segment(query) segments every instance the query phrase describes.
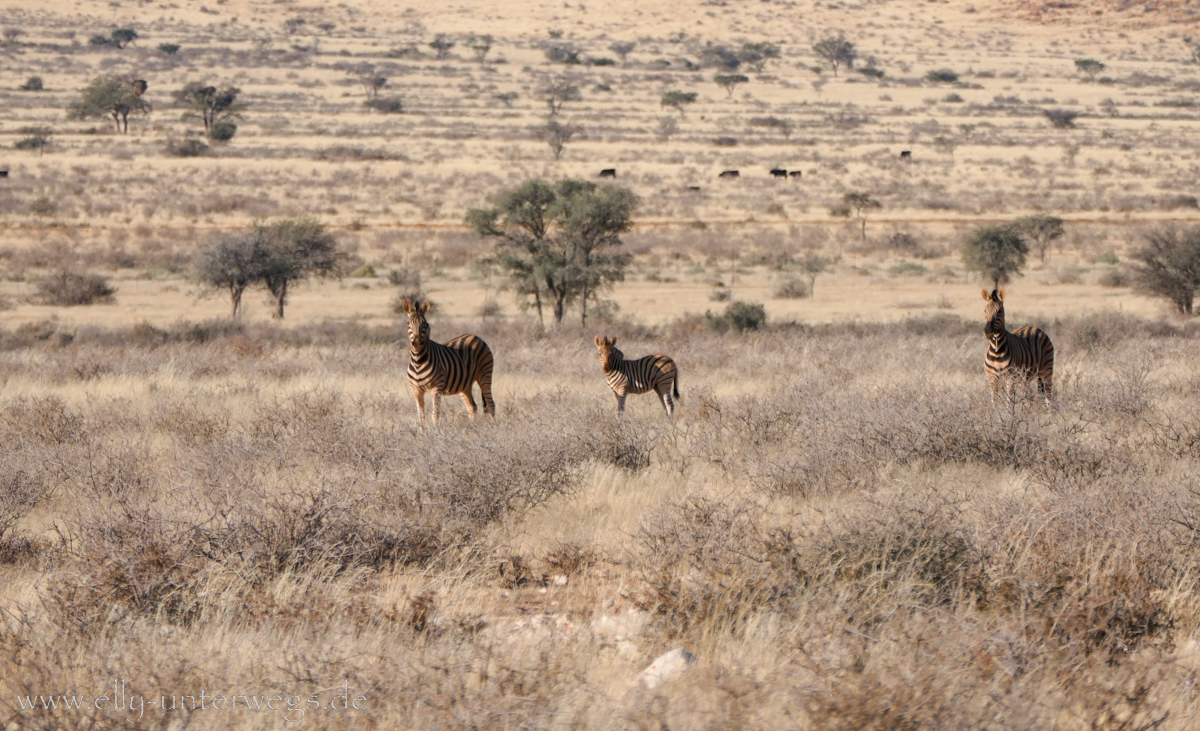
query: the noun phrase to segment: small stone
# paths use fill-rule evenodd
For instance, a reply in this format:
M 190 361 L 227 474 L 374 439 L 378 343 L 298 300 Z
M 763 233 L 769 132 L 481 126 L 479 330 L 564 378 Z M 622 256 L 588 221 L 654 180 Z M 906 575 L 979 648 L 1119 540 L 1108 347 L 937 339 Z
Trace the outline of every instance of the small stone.
M 644 670 L 640 673 L 635 682 L 648 690 L 653 690 L 662 685 L 681 676 L 688 668 L 697 662 L 696 657 L 684 648 L 677 648 L 658 657 Z

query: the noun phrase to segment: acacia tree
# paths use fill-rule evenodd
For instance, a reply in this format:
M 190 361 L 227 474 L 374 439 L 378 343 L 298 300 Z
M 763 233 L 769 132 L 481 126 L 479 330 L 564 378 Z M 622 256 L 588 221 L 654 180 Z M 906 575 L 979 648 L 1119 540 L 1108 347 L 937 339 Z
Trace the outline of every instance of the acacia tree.
M 267 252 L 263 244 L 263 227 L 256 226 L 252 231 L 234 233 L 214 239 L 200 252 L 195 265 L 195 277 L 201 283 L 215 289 L 225 289 L 229 291 L 231 303 L 231 319 L 237 319 L 241 311 L 242 298 L 245 290 L 253 284 L 262 280 L 266 270 Z
M 118 132 L 128 132 L 128 119 L 131 114 L 148 115 L 152 107 L 144 100 L 143 95 L 147 88 L 146 81 L 119 75 L 105 75 L 93 79 L 81 94 L 80 100 L 69 105 L 67 111 L 69 119 L 82 120 L 92 118 L 112 118 Z
M 737 85 L 750 81 L 747 76 L 740 74 L 723 74 L 714 77 L 714 81 L 720 86 L 726 89 L 728 96 L 731 97 Z
M 1106 66 L 1103 62 L 1093 59 L 1077 59 L 1074 61 L 1077 70 L 1087 75 L 1090 81 L 1095 79 L 1096 74 L 1104 70 Z
M 828 63 L 836 77 L 839 66 L 844 65 L 848 69 L 853 68 L 853 63 L 857 56 L 857 52 L 854 45 L 845 38 L 840 32 L 836 37 L 829 36 L 817 42 L 813 47 L 814 52 Z
M 467 47 L 471 49 L 479 63 L 484 63 L 488 54 L 493 46 L 494 40 L 493 36 L 487 34 L 479 36 L 472 34 L 467 38 L 466 43 Z
M 621 244 L 620 234 L 628 230 L 637 200 L 633 193 L 617 186 L 599 186 L 587 181 L 568 179 L 553 183 L 536 178 L 504 193 L 497 207 L 489 209 L 471 209 L 465 220 L 479 235 L 496 240 L 495 261 L 509 277 L 511 289 L 537 309 L 540 324 L 544 324 L 544 306 L 550 305 L 556 326 L 562 323 L 568 305 L 581 301 L 581 318 L 586 322 L 586 304 L 608 285 L 623 278 L 629 257 L 612 251 Z
M 1061 239 L 1065 233 L 1063 219 L 1043 214 L 1037 214 L 1017 219 L 1013 224 L 1014 229 L 1028 240 L 1033 242 L 1039 253 L 1042 261 L 1046 261 L 1048 251 L 1053 241 Z
M 313 276 L 328 276 L 337 272 L 343 258 L 336 248 L 336 240 L 323 224 L 311 218 L 298 219 L 284 219 L 269 223 L 256 223 L 254 235 L 261 238 L 261 246 L 265 252 L 260 277 L 275 301 L 275 317 L 282 319 L 290 285 Z
M 1021 235 L 1010 225 L 999 225 L 978 228 L 969 235 L 962 248 L 962 259 L 967 270 L 980 272 L 985 281 L 993 281 L 993 288 L 1007 282 L 1014 276 L 1019 276 L 1026 263 L 1028 247 Z
M 738 54 L 739 60 L 751 68 L 757 73 L 762 73 L 768 61 L 780 58 L 781 54 L 778 45 L 766 42 L 758 42 L 754 43 L 744 43 Z
M 545 82 L 540 89 L 539 94 L 548 104 L 550 116 L 557 115 L 561 110 L 564 104 L 569 101 L 581 101 L 582 97 L 579 86 L 564 77 Z
M 843 199 L 844 204 L 849 207 L 854 209 L 856 217 L 861 223 L 861 230 L 862 240 L 865 241 L 865 228 L 868 214 L 871 210 L 881 208 L 882 204 L 866 193 L 856 192 L 844 194 Z
M 581 130 L 578 126 L 568 123 L 561 122 L 552 116 L 545 124 L 535 128 L 539 138 L 548 143 L 556 161 L 560 159 L 562 153 L 567 143 L 571 141 Z
M 622 63 L 626 63 L 628 54 L 633 51 L 637 44 L 636 42 L 626 41 L 618 41 L 609 45 L 609 50 L 610 50 L 621 58 Z
M 182 88 L 172 93 L 173 99 L 186 107 L 181 119 L 201 119 L 207 136 L 212 137 L 214 127 L 224 122 L 229 123 L 234 119 L 240 119 L 247 105 L 237 99 L 241 89 L 234 87 L 219 88 L 199 82 L 190 82 Z
M 675 90 L 664 93 L 661 99 L 660 106 L 676 108 L 682 119 L 685 115 L 684 107 L 697 101 L 698 94 L 694 92 L 686 92 Z
M 377 98 L 378 94 L 386 85 L 388 81 L 387 77 L 380 75 L 376 72 L 376 68 L 373 64 L 365 63 L 357 66 L 351 71 L 351 75 L 359 85 L 363 87 L 368 103 Z
M 437 60 L 445 60 L 455 43 L 446 38 L 445 34 L 439 34 L 427 45 L 435 51 Z
M 1200 227 L 1185 228 L 1164 228 L 1148 233 L 1146 245 L 1131 257 L 1138 263 L 1133 266 L 1135 290 L 1147 295 L 1162 297 L 1170 300 L 1180 314 L 1192 315 L 1195 295 L 1200 288 Z

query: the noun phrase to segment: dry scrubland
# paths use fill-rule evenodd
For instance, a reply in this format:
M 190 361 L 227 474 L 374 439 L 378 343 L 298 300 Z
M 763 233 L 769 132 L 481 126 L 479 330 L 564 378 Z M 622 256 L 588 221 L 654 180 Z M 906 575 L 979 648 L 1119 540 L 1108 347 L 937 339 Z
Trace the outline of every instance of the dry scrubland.
M 1034 398 L 992 405 L 984 393 L 978 329 L 944 316 L 891 325 L 790 329 L 737 337 L 674 331 L 618 333 L 631 352 L 663 348 L 681 362 L 684 401 L 673 426 L 650 397 L 633 399 L 629 418 L 619 421 L 591 353 L 578 340 L 478 326 L 498 355 L 497 420 L 469 424 L 457 402 L 440 430 L 417 428 L 387 331 L 252 330 L 242 334 L 185 332 L 93 333 L 88 344 L 5 350 L 0 361 L 8 387 L 0 405 L 4 630 L 0 638 L 0 718 L 23 728 L 115 727 L 120 713 L 19 712 L 15 693 L 90 692 L 118 677 L 135 693 L 280 692 L 304 695 L 347 682 L 369 699 L 368 711 L 305 717 L 312 725 L 400 728 L 1194 728 L 1197 721 L 1200 543 L 1199 332 L 1115 316 L 1043 322 L 1071 358 L 1058 371 L 1059 408 L 1048 410 Z M 641 693 L 629 683 L 651 658 L 679 645 L 700 659 L 679 682 Z M 189 728 L 285 727 L 280 713 L 191 713 Z M 146 710 L 155 727 L 181 728 L 183 714 Z
M 3 44 L 0 207 L 0 441 L 0 728 L 119 728 L 127 712 L 21 710 L 17 695 L 96 695 L 122 678 L 132 694 L 323 694 L 345 682 L 366 710 L 308 712 L 298 725 L 334 728 L 1192 729 L 1200 725 L 1200 375 L 1200 329 L 1129 291 L 1123 262 L 1143 225 L 1196 219 L 1196 70 L 1181 39 L 1196 23 L 1178 2 L 1057 8 L 1035 3 L 486 3 L 404 7 L 243 2 L 46 5 L 0 0 L 0 25 L 25 32 Z M 643 200 L 626 244 L 635 261 L 601 324 L 629 355 L 666 351 L 680 364 L 683 400 L 672 424 L 651 397 L 631 398 L 628 417 L 618 421 L 590 337 L 574 325 L 543 335 L 476 262 L 486 247 L 460 227 L 464 212 L 529 177 L 592 176 L 610 166 Z M 979 289 L 956 256 L 965 229 L 1039 210 L 1069 219 L 1065 238 L 1009 290 L 1009 327 L 1038 324 L 1055 340 L 1057 404 L 990 402 L 984 383 Z M 336 228 L 342 246 L 378 275 L 303 286 L 278 324 L 256 294 L 239 326 L 215 320 L 228 306 L 188 281 L 195 250 L 210 235 L 266 217 L 312 214 Z M 434 299 L 433 338 L 476 331 L 496 352 L 498 419 L 469 423 L 455 398 L 440 429 L 419 429 L 404 379 L 403 332 L 388 313 L 393 270 Z M 250 106 L 233 141 L 200 158 L 175 158 L 166 149 L 199 129 L 171 107 L 169 91 L 203 80 L 238 85 Z M 132 73 L 147 80 L 154 113 L 116 136 L 102 122 L 64 122 L 63 108 L 98 73 Z M 705 42 L 778 41 L 784 55 L 727 98 L 708 70 L 687 69 Z M 61 267 L 103 272 L 117 284 L 117 305 L 65 309 L 29 303 L 31 280 Z M 561 115 L 587 132 L 556 161 L 529 130 L 544 119 L 538 85 L 565 73 L 583 90 Z M 282 711 L 146 711 L 145 728 L 287 728 Z M 814 88 L 812 41 L 839 29 L 887 75 L 880 81 L 845 71 Z M 771 327 L 745 335 L 712 333 L 697 313 L 723 307 L 714 293 L 765 303 Z M 400 116 L 369 113 L 348 68 L 372 62 L 408 110 Z M 631 682 L 654 656 L 683 645 L 699 658 L 682 678 L 650 691 Z M 585 58 L 610 57 L 613 40 L 638 41 L 628 59 L 611 66 L 550 64 L 543 53 L 553 29 Z M 807 298 L 776 298 L 808 253 L 842 257 Z M 458 47 L 439 62 L 425 45 L 438 33 L 495 35 L 487 64 Z M 699 92 L 669 142 L 655 137 L 663 91 Z M 865 191 L 882 202 L 865 229 L 829 215 L 846 191 Z M 143 38 L 124 50 L 89 48 L 88 36 L 134 26 Z M 37 124 L 55 129 L 44 156 L 11 147 Z M 1106 81 L 1087 82 L 1073 67 L 1080 57 L 1104 60 Z M 1054 129 L 1042 109 L 1080 111 L 1077 129 Z M 751 121 L 767 116 L 793 122 L 790 137 Z M 772 181 L 768 168 L 801 169 L 803 181 Z M 958 72 L 955 85 L 925 81 L 938 68 Z M 718 184 L 716 172 L 737 168 L 742 180 Z M 154 50 L 163 41 L 183 46 L 174 58 Z M 14 90 L 37 74 L 46 91 Z

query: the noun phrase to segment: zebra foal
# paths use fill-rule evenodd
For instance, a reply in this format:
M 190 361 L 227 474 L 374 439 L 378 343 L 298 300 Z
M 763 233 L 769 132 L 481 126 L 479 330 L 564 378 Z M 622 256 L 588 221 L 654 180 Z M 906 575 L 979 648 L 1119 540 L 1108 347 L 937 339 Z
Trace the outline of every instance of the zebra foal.
M 600 359 L 608 384 L 616 396 L 619 414 L 624 411 L 626 396 L 630 394 L 640 394 L 654 390 L 659 397 L 669 418 L 673 415 L 674 405 L 672 393 L 677 400 L 681 398 L 678 388 L 678 371 L 675 363 L 670 357 L 660 354 L 649 355 L 636 360 L 626 360 L 621 350 L 615 347 L 616 339 L 597 335 L 595 339 Z
M 432 393 L 433 422 L 438 422 L 441 396 L 460 394 L 471 416 L 475 417 L 477 410 L 472 393 L 473 384 L 479 383 L 485 413 L 495 416 L 495 406 L 491 390 L 493 367 L 493 356 L 487 344 L 477 336 L 468 333 L 442 344 L 429 340 L 430 328 L 425 316 L 430 306 L 429 301 L 413 303 L 406 299 L 400 304 L 407 316 L 410 360 L 407 370 L 407 376 L 422 422 L 425 417 L 425 392 Z
M 1004 289 L 994 289 L 990 294 L 985 290 L 981 290 L 985 302 L 985 332 L 989 345 L 985 358 L 985 373 L 994 398 L 1003 386 L 1008 390 L 1002 380 L 1011 376 L 1021 377 L 1028 381 L 1037 378 L 1038 391 L 1042 392 L 1047 403 L 1051 402 L 1054 359 L 1054 347 L 1049 337 L 1041 330 L 1030 325 L 1010 332 L 1005 328 Z

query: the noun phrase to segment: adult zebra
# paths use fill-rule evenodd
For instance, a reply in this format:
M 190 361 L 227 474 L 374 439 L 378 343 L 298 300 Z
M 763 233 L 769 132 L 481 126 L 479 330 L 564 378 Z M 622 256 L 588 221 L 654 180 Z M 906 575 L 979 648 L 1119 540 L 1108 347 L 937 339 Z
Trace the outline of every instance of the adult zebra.
M 422 422 L 425 417 L 425 392 L 432 393 L 433 421 L 438 422 L 441 396 L 460 394 L 471 416 L 475 417 L 477 410 L 472 394 L 473 383 L 478 383 L 482 396 L 484 412 L 494 416 L 495 406 L 491 391 L 493 356 L 487 344 L 476 335 L 466 334 L 442 344 L 429 340 L 430 328 L 425 316 L 431 306 L 429 301 L 413 303 L 406 299 L 400 304 L 408 319 L 408 330 L 410 357 L 407 376 Z
M 981 290 L 985 302 L 985 335 L 990 343 L 985 359 L 985 372 L 994 397 L 998 394 L 1003 384 L 1002 379 L 1013 376 L 1022 377 L 1027 381 L 1037 379 L 1039 391 L 1043 393 L 1047 404 L 1051 401 L 1054 358 L 1054 348 L 1049 337 L 1041 330 L 1030 325 L 1010 332 L 1005 328 L 1004 289 L 994 289 L 990 294 L 985 290 Z
M 673 416 L 674 405 L 672 395 L 677 399 L 681 398 L 678 388 L 678 374 L 676 364 L 670 357 L 660 354 L 649 355 L 636 360 L 626 360 L 621 350 L 615 347 L 616 339 L 597 335 L 595 339 L 601 362 L 608 384 L 616 396 L 619 413 L 623 412 L 627 394 L 641 394 L 653 390 L 657 393 L 669 417 Z

